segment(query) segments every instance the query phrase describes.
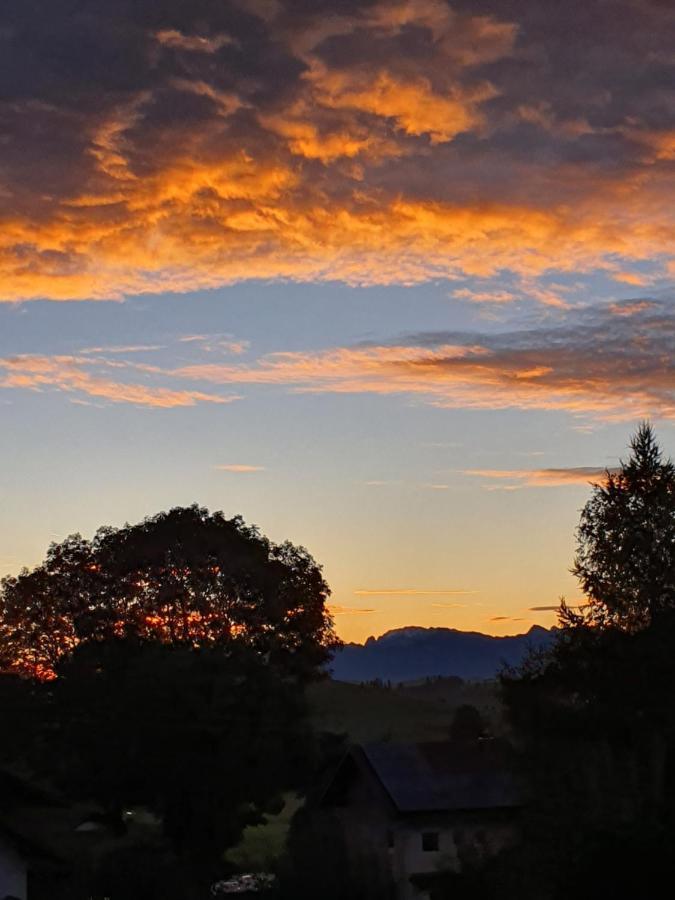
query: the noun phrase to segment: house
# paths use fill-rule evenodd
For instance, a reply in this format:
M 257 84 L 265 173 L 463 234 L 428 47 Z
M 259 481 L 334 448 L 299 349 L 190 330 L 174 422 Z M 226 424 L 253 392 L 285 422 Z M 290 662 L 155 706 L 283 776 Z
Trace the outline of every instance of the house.
M 26 900 L 27 884 L 28 862 L 24 854 L 18 845 L 13 835 L 7 833 L 4 829 L 0 828 L 0 900 L 11 898 L 15 900 Z
M 128 829 L 86 804 L 72 804 L 48 787 L 41 785 L 28 775 L 0 767 L 0 900 L 31 900 L 69 897 L 69 879 L 73 874 L 89 871 L 103 852 L 118 845 Z
M 344 862 L 362 883 L 365 879 L 372 887 L 362 895 L 366 897 L 390 897 L 396 900 L 422 900 L 426 891 L 415 886 L 414 877 L 445 871 L 460 871 L 464 863 L 477 863 L 514 843 L 518 834 L 517 818 L 522 799 L 511 749 L 507 743 L 493 738 L 474 742 L 398 743 L 372 743 L 353 747 L 339 765 L 318 802 L 312 827 L 340 833 L 344 849 Z
M 40 822 L 44 821 L 52 811 L 61 809 L 62 804 L 52 792 L 33 783 L 28 779 L 5 769 L 0 769 L 0 900 L 29 900 L 37 885 L 53 882 L 63 871 L 63 863 L 36 828 L 17 827 L 22 811 L 31 810 Z
M 42 875 L 57 872 L 59 863 L 50 852 L 33 841 L 17 833 L 0 823 L 0 900 L 30 900 L 30 886 L 36 871 Z

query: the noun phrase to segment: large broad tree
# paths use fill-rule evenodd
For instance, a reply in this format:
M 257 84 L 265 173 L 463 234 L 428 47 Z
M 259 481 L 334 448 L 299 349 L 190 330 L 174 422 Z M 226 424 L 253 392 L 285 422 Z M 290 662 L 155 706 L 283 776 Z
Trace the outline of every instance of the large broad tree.
M 187 869 L 189 883 L 197 883 L 197 871 L 208 878 L 225 848 L 236 843 L 244 827 L 277 806 L 282 791 L 300 786 L 311 747 L 303 686 L 319 675 L 337 643 L 326 603 L 330 593 L 319 566 L 305 549 L 288 543 L 274 544 L 238 517 L 230 519 L 194 506 L 162 513 L 133 526 L 100 529 L 90 542 L 77 535 L 50 547 L 44 564 L 3 581 L 0 593 L 0 626 L 4 682 L 19 701 L 14 719 L 25 737 L 22 756 L 74 798 L 96 801 L 121 822 L 123 809 L 140 805 L 151 808 L 162 821 L 164 838 Z M 27 716 L 21 686 L 28 684 L 30 699 Z
M 0 667 L 31 675 L 50 677 L 61 659 L 83 643 L 125 637 L 195 647 L 245 645 L 271 662 L 300 677 L 312 675 L 328 658 L 335 638 L 326 604 L 330 591 L 316 562 L 306 550 L 290 543 L 274 544 L 238 517 L 230 519 L 195 506 L 162 513 L 133 526 L 99 529 L 91 542 L 76 534 L 50 547 L 42 565 L 3 580 L 0 589 Z

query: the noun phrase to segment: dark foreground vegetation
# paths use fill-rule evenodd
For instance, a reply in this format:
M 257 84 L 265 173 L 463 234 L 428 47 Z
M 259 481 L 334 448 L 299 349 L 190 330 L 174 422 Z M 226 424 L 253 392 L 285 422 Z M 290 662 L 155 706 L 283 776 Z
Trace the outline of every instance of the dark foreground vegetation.
M 643 425 L 632 440 L 630 458 L 595 489 L 581 516 L 574 569 L 587 601 L 579 608 L 561 604 L 559 630 L 552 646 L 532 652 L 522 665 L 503 672 L 499 685 L 467 685 L 456 679 L 428 680 L 412 686 L 342 685 L 326 681 L 322 673 L 337 643 L 325 604 L 330 593 L 318 566 L 307 552 L 290 544 L 274 545 L 238 518 L 229 520 L 196 507 L 172 510 L 132 527 L 100 530 L 91 542 L 76 536 L 51 547 L 43 565 L 4 581 L 0 593 L 0 839 L 16 805 L 34 806 L 75 822 L 59 853 L 45 853 L 36 868 L 28 900 L 135 900 L 207 898 L 210 885 L 244 865 L 240 841 L 266 821 L 277 829 L 276 892 L 295 900 L 316 897 L 313 850 L 302 800 L 341 757 L 348 740 L 451 740 L 462 743 L 509 735 L 527 784 L 518 845 L 490 859 L 461 858 L 461 871 L 421 876 L 418 886 L 434 898 L 550 900 L 659 895 L 649 884 L 675 880 L 675 527 L 675 468 L 661 454 L 650 426 Z M 322 900 L 376 897 L 365 872 L 352 872 L 337 834 L 329 864 L 337 872 Z M 73 835 L 98 834 L 85 844 Z
M 434 880 L 430 885 L 432 898 L 515 898 L 526 900 L 574 898 L 670 896 L 675 878 L 675 643 L 675 467 L 661 455 L 650 426 L 642 425 L 632 441 L 630 459 L 594 491 L 582 514 L 574 570 L 588 601 L 576 610 L 561 604 L 559 637 L 549 652 L 532 654 L 522 667 L 502 673 L 502 693 L 528 781 L 528 800 L 522 824 L 522 838 L 517 848 L 485 865 Z
M 66 898 L 206 897 L 209 885 L 222 874 L 221 853 L 239 841 L 244 828 L 281 807 L 283 790 L 302 789 L 313 768 L 314 748 L 307 719 L 305 686 L 319 675 L 336 643 L 325 602 L 330 592 L 316 563 L 306 551 L 290 544 L 274 545 L 241 521 L 193 507 L 164 513 L 133 527 L 100 530 L 91 543 L 76 535 L 51 548 L 43 565 L 4 581 L 0 595 L 1 679 L 3 718 L 2 763 L 56 790 L 62 804 L 88 804 L 97 810 L 97 824 L 111 839 L 82 856 L 65 846 L 63 860 L 56 860 L 43 893 L 34 887 L 30 900 Z M 11 796 L 4 796 L 0 803 L 11 819 Z M 137 828 L 137 820 L 156 824 Z

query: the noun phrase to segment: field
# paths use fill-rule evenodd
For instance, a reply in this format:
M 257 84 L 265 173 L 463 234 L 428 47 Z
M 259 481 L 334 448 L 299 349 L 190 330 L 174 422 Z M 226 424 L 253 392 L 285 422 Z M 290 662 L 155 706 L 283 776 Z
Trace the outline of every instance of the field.
M 430 741 L 447 739 L 455 708 L 463 704 L 472 704 L 482 712 L 493 731 L 499 732 L 503 729 L 501 713 L 495 685 L 490 682 L 461 682 L 457 679 L 441 678 L 391 687 L 370 684 L 364 685 L 333 681 L 321 682 L 310 689 L 309 699 L 315 730 L 347 735 L 350 742 L 385 741 Z

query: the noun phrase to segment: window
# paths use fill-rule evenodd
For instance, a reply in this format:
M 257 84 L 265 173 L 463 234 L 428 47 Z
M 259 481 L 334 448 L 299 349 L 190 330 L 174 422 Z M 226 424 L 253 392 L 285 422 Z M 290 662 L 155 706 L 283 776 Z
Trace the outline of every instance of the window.
M 386 844 L 389 849 L 393 849 L 395 845 L 395 838 L 394 833 L 392 829 L 388 829 L 386 833 L 386 840 L 387 844 Z
M 424 832 L 422 835 L 422 850 L 425 852 L 435 852 L 439 850 L 439 832 Z

